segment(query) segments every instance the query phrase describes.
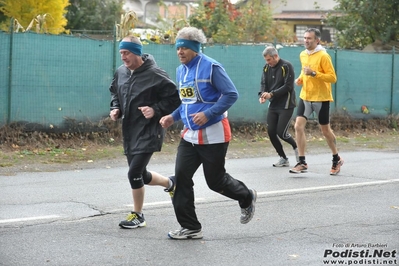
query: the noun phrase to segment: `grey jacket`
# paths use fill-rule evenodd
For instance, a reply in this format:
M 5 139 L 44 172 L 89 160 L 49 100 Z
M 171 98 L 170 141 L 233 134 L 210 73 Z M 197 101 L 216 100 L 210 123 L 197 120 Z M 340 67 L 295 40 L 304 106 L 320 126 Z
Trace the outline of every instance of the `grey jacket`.
M 169 77 L 167 73 L 156 64 L 152 55 L 147 54 L 143 54 L 143 64 L 131 74 L 131 71 L 123 65 L 118 68 L 115 73 L 109 89 L 111 93 L 111 98 L 110 109 L 121 109 L 120 116 L 122 119 L 122 126 L 124 153 L 131 155 L 146 153 L 152 153 L 161 150 L 164 136 L 164 130 L 159 123 L 160 118 L 165 115 L 172 113 L 181 103 L 175 83 Z M 155 115 L 150 119 L 146 119 L 138 108 L 142 106 L 149 106 L 154 109 Z

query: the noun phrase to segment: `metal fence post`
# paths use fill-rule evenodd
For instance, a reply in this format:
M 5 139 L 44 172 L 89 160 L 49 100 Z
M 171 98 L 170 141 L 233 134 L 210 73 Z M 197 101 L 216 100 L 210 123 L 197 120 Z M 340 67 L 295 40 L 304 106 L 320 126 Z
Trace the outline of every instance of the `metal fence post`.
M 6 125 L 10 124 L 11 120 L 11 102 L 12 96 L 11 98 L 12 86 L 12 67 L 13 47 L 13 33 L 14 27 L 13 29 L 14 22 L 14 18 L 11 18 L 10 23 L 10 39 L 9 58 L 8 77 L 8 82 L 7 101 L 7 114 Z
M 116 58 L 115 54 L 116 46 L 116 31 L 117 29 L 115 24 L 113 31 L 113 38 L 112 53 L 113 63 L 111 76 L 113 77 L 114 73 L 116 69 Z
M 333 86 L 334 86 L 334 95 L 335 93 L 333 100 L 334 98 L 334 103 L 335 113 L 337 110 L 337 84 L 339 79 L 338 78 L 337 76 L 337 81 L 335 82 Z M 336 46 L 334 50 L 334 56 L 335 54 L 334 59 L 335 69 L 335 73 L 337 73 L 337 54 L 338 52 Z
M 394 76 L 395 70 L 394 72 L 395 62 L 394 63 L 395 55 L 395 47 L 393 44 L 392 51 L 392 60 L 391 77 L 391 94 L 390 111 L 391 116 L 393 113 L 393 103 L 394 87 Z

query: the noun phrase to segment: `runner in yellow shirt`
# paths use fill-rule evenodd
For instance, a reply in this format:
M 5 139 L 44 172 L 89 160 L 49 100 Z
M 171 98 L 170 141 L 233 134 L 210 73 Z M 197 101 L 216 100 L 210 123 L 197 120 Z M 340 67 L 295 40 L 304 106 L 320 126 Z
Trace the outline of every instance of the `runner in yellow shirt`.
M 344 161 L 338 154 L 336 142 L 336 138 L 330 126 L 329 116 L 330 102 L 333 102 L 331 83 L 335 83 L 337 79 L 331 58 L 324 48 L 319 44 L 321 35 L 320 30 L 313 28 L 309 28 L 304 33 L 305 50 L 300 53 L 300 60 L 302 67 L 301 75 L 294 81 L 298 86 L 302 85 L 299 102 L 297 108 L 297 115 L 295 125 L 296 140 L 298 145 L 299 161 L 295 167 L 289 170 L 292 173 L 300 173 L 305 172 L 309 169 L 305 159 L 306 138 L 305 133 L 305 126 L 310 115 L 314 112 L 316 113 L 321 130 L 333 155 L 332 166 L 330 172 L 331 176 L 339 173 Z

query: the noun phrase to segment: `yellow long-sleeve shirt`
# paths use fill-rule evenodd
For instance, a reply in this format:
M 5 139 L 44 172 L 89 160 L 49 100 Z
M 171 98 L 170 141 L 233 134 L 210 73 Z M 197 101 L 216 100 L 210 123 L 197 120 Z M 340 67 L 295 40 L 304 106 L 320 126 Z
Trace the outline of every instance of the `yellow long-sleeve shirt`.
M 299 82 L 303 85 L 300 93 L 300 98 L 307 101 L 333 101 L 331 85 L 332 83 L 336 83 L 337 77 L 332 62 L 330 55 L 328 54 L 322 46 L 318 45 L 314 51 L 310 52 L 307 50 L 302 51 L 300 54 L 300 60 L 302 67 L 301 73 L 299 77 Z M 315 77 L 308 75 L 303 74 L 303 68 L 307 66 L 317 73 Z

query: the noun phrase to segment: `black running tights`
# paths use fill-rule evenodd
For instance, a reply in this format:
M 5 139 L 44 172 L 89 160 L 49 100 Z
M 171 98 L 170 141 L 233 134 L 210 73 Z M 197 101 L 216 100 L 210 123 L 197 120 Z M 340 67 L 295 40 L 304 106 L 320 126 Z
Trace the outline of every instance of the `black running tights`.
M 280 157 L 287 158 L 280 140 L 281 139 L 290 144 L 293 149 L 297 148 L 296 142 L 293 138 L 288 132 L 288 128 L 290 127 L 290 123 L 294 109 L 292 108 L 290 109 L 283 109 L 277 110 L 269 109 L 268 111 L 267 118 L 268 134 L 271 142 L 276 151 Z

